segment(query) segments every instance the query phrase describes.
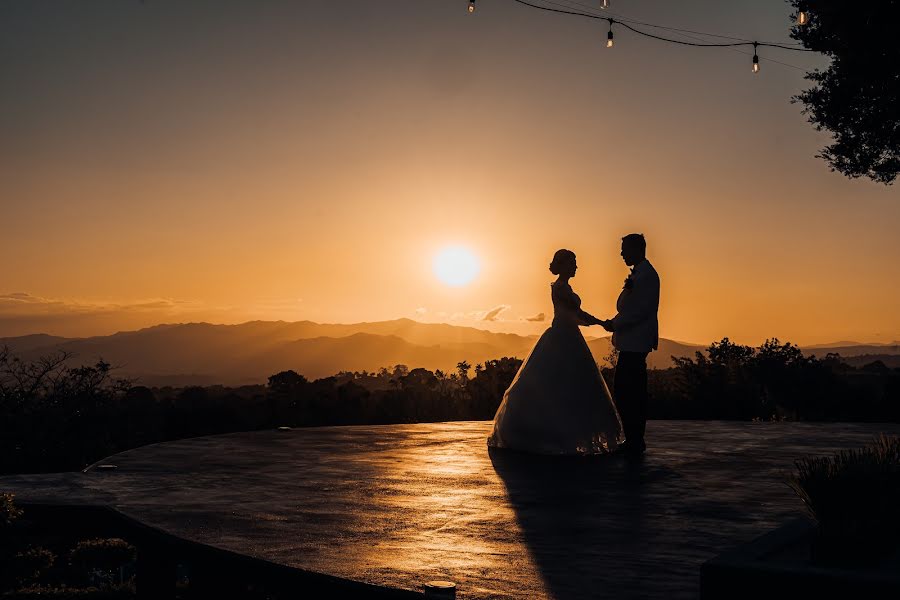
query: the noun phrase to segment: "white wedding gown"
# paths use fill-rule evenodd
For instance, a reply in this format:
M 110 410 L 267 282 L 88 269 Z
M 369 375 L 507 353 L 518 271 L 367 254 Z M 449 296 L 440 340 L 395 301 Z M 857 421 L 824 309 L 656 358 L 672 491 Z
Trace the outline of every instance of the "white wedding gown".
M 552 326 L 545 331 L 526 358 L 505 394 L 494 419 L 493 429 L 488 441 L 488 446 L 544 454 L 601 454 L 611 452 L 624 440 L 619 416 L 607 386 L 579 328 L 591 317 L 579 309 L 581 302 L 568 283 L 553 283 L 551 295 L 555 313 Z

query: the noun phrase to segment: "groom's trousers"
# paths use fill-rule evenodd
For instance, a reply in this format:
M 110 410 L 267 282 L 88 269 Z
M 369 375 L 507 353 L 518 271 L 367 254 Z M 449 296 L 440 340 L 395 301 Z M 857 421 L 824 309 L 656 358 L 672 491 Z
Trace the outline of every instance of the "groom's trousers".
M 647 416 L 648 392 L 647 366 L 646 361 L 648 353 L 623 351 L 619 353 L 614 380 L 614 399 L 621 417 L 627 445 L 634 449 L 644 449 L 644 438 Z

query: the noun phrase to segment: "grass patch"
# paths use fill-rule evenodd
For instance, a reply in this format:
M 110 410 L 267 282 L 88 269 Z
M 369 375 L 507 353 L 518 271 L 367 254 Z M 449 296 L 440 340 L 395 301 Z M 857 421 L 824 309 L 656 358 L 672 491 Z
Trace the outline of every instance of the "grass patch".
M 872 561 L 897 549 L 900 532 L 900 437 L 881 434 L 872 444 L 859 449 L 844 450 L 829 457 L 808 457 L 795 461 L 796 473 L 789 478 L 788 483 L 801 499 L 819 526 L 819 533 L 813 549 L 820 562 L 855 563 Z

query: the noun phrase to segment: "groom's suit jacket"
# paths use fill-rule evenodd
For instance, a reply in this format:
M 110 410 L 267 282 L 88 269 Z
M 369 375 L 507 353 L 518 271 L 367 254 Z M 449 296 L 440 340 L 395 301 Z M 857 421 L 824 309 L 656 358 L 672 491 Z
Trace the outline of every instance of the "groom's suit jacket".
M 631 284 L 624 287 L 617 301 L 617 314 L 612 320 L 614 325 L 613 330 L 612 343 L 619 351 L 632 352 L 649 352 L 658 348 L 658 320 L 657 316 L 660 292 L 660 282 L 658 274 L 647 259 L 634 266 L 630 276 Z

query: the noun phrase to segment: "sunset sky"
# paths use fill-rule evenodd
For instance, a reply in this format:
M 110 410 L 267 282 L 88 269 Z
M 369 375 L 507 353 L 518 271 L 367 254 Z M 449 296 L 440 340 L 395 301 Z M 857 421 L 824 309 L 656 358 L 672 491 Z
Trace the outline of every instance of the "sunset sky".
M 642 231 L 662 282 L 661 336 L 700 344 L 724 337 L 755 344 L 770 336 L 805 344 L 846 340 L 888 342 L 900 338 L 900 189 L 842 177 L 813 155 L 830 139 L 813 128 L 789 97 L 806 87 L 802 70 L 826 64 L 820 56 L 761 48 L 759 54 L 803 69 L 762 61 L 762 73 L 752 75 L 750 56 L 733 51 L 677 47 L 617 30 L 615 48 L 605 49 L 607 24 L 536 11 L 507 0 L 479 0 L 475 15 L 466 13 L 467 0 L 145 0 L 4 0 L 0 10 L 0 336 L 39 332 L 66 335 L 104 334 L 163 322 L 268 319 L 356 322 L 405 317 L 536 334 L 549 324 L 527 318 L 550 313 L 548 262 L 560 246 L 577 252 L 580 269 L 572 283 L 589 313 L 610 317 L 627 269 L 618 255 L 621 235 Z M 635 19 L 746 38 L 788 42 L 789 8 L 782 0 L 700 1 L 612 0 L 612 11 Z M 451 287 L 436 278 L 431 264 L 438 251 L 453 244 L 466 247 L 480 260 L 480 273 L 467 285 Z

